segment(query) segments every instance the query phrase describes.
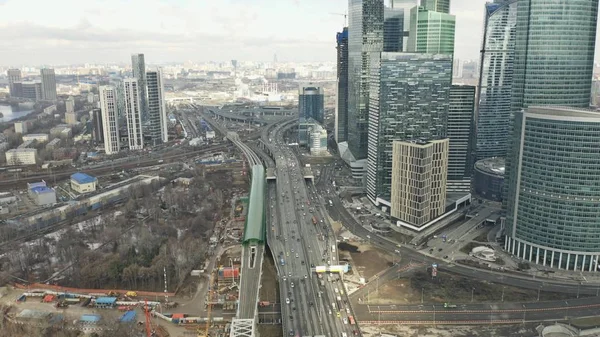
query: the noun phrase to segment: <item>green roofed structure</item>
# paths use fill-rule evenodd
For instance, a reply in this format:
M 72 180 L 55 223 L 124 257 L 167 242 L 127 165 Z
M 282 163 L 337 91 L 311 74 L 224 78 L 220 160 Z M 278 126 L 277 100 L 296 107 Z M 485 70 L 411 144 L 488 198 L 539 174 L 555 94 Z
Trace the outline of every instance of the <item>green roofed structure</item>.
M 246 218 L 243 241 L 243 245 L 254 244 L 264 244 L 265 240 L 265 194 L 266 190 L 265 171 L 264 167 L 260 165 L 256 165 L 252 167 L 252 178 L 250 194 L 250 199 Z

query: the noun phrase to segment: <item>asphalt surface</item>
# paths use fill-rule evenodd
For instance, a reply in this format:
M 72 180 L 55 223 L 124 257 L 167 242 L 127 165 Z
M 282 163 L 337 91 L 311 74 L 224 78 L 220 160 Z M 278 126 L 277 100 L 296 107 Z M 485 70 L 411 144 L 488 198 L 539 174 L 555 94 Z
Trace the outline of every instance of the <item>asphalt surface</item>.
M 238 313 L 235 317 L 242 319 L 252 319 L 255 317 L 258 300 L 259 286 L 260 286 L 263 260 L 265 247 L 261 245 L 257 246 L 244 246 L 242 253 L 242 263 L 240 284 Z M 254 261 L 251 260 L 254 255 Z

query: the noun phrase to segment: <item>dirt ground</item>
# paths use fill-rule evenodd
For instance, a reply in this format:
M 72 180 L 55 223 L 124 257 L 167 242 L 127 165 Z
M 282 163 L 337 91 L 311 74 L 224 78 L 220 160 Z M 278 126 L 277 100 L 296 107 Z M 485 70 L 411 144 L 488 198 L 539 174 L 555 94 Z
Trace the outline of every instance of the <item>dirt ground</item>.
M 424 302 L 436 302 L 441 303 L 450 301 L 454 302 L 467 303 L 471 301 L 471 294 L 473 294 L 473 302 L 496 302 L 501 301 L 504 292 L 504 300 L 508 302 L 523 301 L 536 301 L 538 294 L 537 290 L 523 289 L 515 287 L 504 286 L 482 281 L 469 279 L 439 271 L 436 279 L 432 279 L 428 273 L 418 271 L 411 278 L 395 279 L 380 285 L 379 294 L 371 295 L 369 302 L 373 304 L 400 304 L 419 303 L 423 292 Z M 540 301 L 549 300 L 568 299 L 573 297 L 573 295 L 546 292 L 542 291 L 540 295 Z
M 435 328 L 431 327 L 417 326 L 391 325 L 365 325 L 361 324 L 361 329 L 363 336 L 368 337 L 383 336 L 383 334 L 391 334 L 389 336 L 422 337 L 486 337 L 490 336 L 513 337 L 528 337 L 539 336 L 535 330 L 535 324 L 519 325 L 497 326 L 439 326 Z
M 260 336 L 263 337 L 281 337 L 282 335 L 282 329 L 281 325 L 268 325 L 260 324 L 262 325 L 258 325 L 258 331 Z
M 393 257 L 382 251 L 371 247 L 370 245 L 349 242 L 344 245 L 338 245 L 341 256 L 339 257 L 344 259 L 344 255 L 349 254 L 352 261 L 351 263 L 353 270 L 357 270 L 361 276 L 367 279 L 373 276 L 381 271 L 390 267 L 393 263 Z M 355 252 L 348 252 L 350 251 L 355 250 Z
M 263 260 L 263 265 L 261 281 L 261 287 L 259 293 L 259 299 L 262 301 L 276 302 L 280 302 L 279 284 L 273 260 L 271 256 L 269 256 Z

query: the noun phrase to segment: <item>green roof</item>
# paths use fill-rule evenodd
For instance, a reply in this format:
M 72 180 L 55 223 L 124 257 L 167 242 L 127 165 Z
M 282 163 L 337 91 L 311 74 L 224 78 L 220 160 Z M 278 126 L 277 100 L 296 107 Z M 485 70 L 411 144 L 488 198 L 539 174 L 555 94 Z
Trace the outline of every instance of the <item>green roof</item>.
M 246 219 L 243 242 L 245 244 L 252 242 L 260 243 L 264 243 L 265 237 L 265 217 L 264 219 L 265 210 L 264 206 L 266 185 L 265 184 L 265 170 L 263 166 L 259 165 L 252 166 L 252 178 L 250 194 L 250 200 Z

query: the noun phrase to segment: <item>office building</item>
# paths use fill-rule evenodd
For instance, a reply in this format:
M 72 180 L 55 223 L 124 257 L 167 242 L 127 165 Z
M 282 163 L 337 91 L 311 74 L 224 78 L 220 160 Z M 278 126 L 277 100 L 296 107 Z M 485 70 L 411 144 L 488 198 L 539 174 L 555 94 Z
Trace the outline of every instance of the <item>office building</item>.
M 507 151 L 510 120 L 514 55 L 518 1 L 497 1 L 485 4 L 484 32 L 482 44 L 478 91 L 478 104 L 476 120 L 476 155 L 478 160 L 494 157 L 504 157 Z M 460 66 L 461 75 L 464 67 Z
M 449 105 L 449 96 L 452 79 L 452 55 L 411 53 L 384 53 L 372 54 L 371 67 L 369 130 L 367 173 L 367 197 L 377 205 L 390 205 L 392 178 L 392 145 L 394 140 L 409 141 L 418 139 L 429 140 L 445 138 Z
M 600 206 L 600 157 L 597 152 L 600 141 L 600 113 L 576 108 L 530 106 L 515 114 L 513 143 L 507 158 L 514 166 L 507 177 L 505 249 L 517 257 L 548 267 L 576 271 L 597 271 L 600 254 Z
M 147 72 L 148 100 L 148 108 L 150 124 L 150 137 L 152 140 L 152 144 L 155 145 L 168 142 L 167 114 L 165 98 L 164 97 L 164 84 L 162 70 L 156 69 Z
M 19 69 L 8 69 L 7 71 L 7 75 L 9 88 L 9 92 L 11 97 L 21 97 L 22 93 L 17 90 L 16 91 L 15 83 L 20 82 L 22 81 L 21 72 Z
M 299 114 L 300 118 L 308 119 L 311 118 L 322 124 L 324 123 L 324 93 L 323 88 L 312 83 L 300 84 L 298 93 L 299 95 Z
M 552 105 L 585 108 L 589 107 L 597 26 L 598 0 L 571 0 L 567 1 L 545 0 L 524 0 L 518 2 L 515 46 L 514 75 L 512 94 L 512 111 L 516 112 L 531 105 Z
M 5 157 L 7 165 L 36 165 L 37 150 L 34 148 L 19 148 L 17 149 L 10 149 L 5 152 Z
M 448 14 L 450 11 L 450 0 L 422 0 L 421 3 L 423 7 L 427 10 Z
M 73 190 L 79 193 L 85 193 L 92 192 L 96 190 L 98 181 L 96 177 L 93 177 L 84 173 L 77 172 L 70 176 L 70 185 Z
M 128 146 L 130 150 L 139 150 L 143 148 L 142 118 L 140 109 L 141 101 L 139 95 L 140 91 L 138 87 L 139 84 L 137 78 L 126 78 L 123 82 L 124 104 L 124 111 L 126 123 L 128 139 Z
M 20 82 L 14 83 L 15 89 L 17 92 L 21 92 L 21 97 L 29 99 L 36 101 L 42 100 L 43 96 L 42 83 L 38 81 L 29 81 L 27 82 Z
M 320 125 L 316 123 L 310 131 L 310 154 L 313 156 L 319 156 L 328 154 L 327 148 L 328 150 L 327 141 L 328 139 L 327 130 Z
M 448 172 L 447 187 L 449 192 L 470 192 L 472 169 L 474 162 L 474 135 L 473 131 L 476 87 L 465 85 L 451 85 L 449 96 L 449 108 L 447 122 L 447 137 L 449 141 Z
M 478 195 L 486 199 L 498 202 L 503 201 L 504 190 L 505 168 L 505 159 L 501 157 L 494 157 L 480 160 L 475 163 L 474 168 L 473 191 Z
M 142 117 L 143 122 L 147 121 L 149 117 L 148 115 L 147 92 L 146 68 L 145 63 L 145 59 L 144 54 L 134 54 L 131 56 L 132 62 L 132 69 L 133 77 L 137 79 L 139 93 L 138 95 L 140 102 L 140 109 Z
M 45 100 L 54 101 L 57 99 L 57 95 L 56 82 L 55 73 L 54 69 L 44 68 L 40 70 L 41 79 L 42 93 L 42 99 Z
M 101 109 L 93 109 L 92 112 L 92 123 L 93 125 L 92 130 L 92 134 L 95 146 L 99 144 L 104 143 L 104 139 L 103 122 L 102 118 Z
M 342 32 L 337 33 L 336 37 L 337 43 L 337 98 L 335 116 L 335 139 L 337 143 L 346 142 L 348 138 L 348 28 L 345 26 Z
M 27 122 L 16 122 L 14 123 L 15 133 L 26 134 L 28 129 L 27 128 Z
M 383 48 L 383 34 L 384 6 L 382 0 L 349 0 L 348 55 L 349 62 L 348 69 L 348 135 L 348 147 L 354 158 L 359 160 L 367 157 L 368 136 L 369 100 L 369 79 L 370 57 L 373 52 L 381 52 Z
M 419 5 L 419 0 L 391 0 L 390 7 L 384 9 L 384 51 L 401 52 L 399 51 L 407 52 L 408 40 L 410 33 L 410 10 L 414 7 Z M 400 33 L 401 33 L 401 39 L 398 46 L 395 45 L 396 41 L 395 36 L 397 33 L 395 22 L 400 23 L 399 21 L 402 21 Z
M 447 13 L 434 11 L 422 6 L 418 6 L 411 9 L 410 20 L 410 34 L 408 40 L 407 51 L 415 53 L 427 53 L 454 54 L 455 24 L 455 16 Z
M 99 91 L 101 111 L 103 132 L 104 144 L 105 153 L 108 155 L 119 152 L 120 148 L 119 126 L 118 109 L 119 111 L 118 103 L 119 105 L 118 92 L 114 86 L 100 86 Z
M 448 139 L 426 141 L 393 141 L 393 148 L 391 216 L 401 226 L 414 230 L 418 230 L 444 214 L 446 203 L 446 175 L 448 160 L 449 143 Z

